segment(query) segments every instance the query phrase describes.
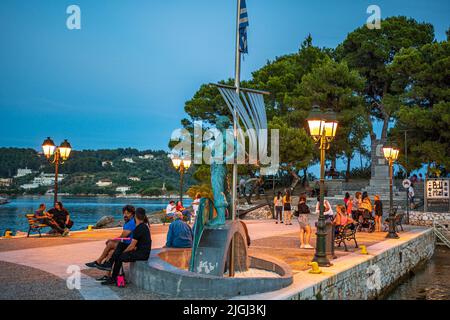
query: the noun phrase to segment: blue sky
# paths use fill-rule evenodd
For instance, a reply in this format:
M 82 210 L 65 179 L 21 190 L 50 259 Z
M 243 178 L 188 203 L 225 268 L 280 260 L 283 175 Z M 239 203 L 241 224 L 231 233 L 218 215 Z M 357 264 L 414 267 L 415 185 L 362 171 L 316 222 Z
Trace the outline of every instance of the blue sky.
M 0 109 L 1 115 L 0 146 L 10 146 L 39 148 L 44 138 L 51 135 L 57 144 L 67 137 L 75 149 L 130 147 L 141 149 L 166 149 L 171 132 L 180 126 L 180 121 L 184 116 L 184 101 L 189 100 L 202 83 L 215 82 L 233 76 L 234 64 L 235 0 L 169 0 L 163 1 L 73 0 L 69 1 L 57 0 L 1 0 L 0 5 Z M 353 0 L 331 1 L 247 0 L 250 23 L 249 36 L 249 54 L 243 63 L 242 78 L 248 79 L 252 72 L 277 56 L 297 51 L 300 44 L 309 32 L 318 46 L 334 47 L 344 39 L 349 32 L 366 22 L 368 15 L 365 10 L 371 4 L 380 5 L 383 16 L 404 15 L 434 24 L 437 40 L 445 40 L 445 31 L 449 26 L 450 1 L 446 0 L 409 0 L 367 1 Z M 81 7 L 81 30 L 68 30 L 66 26 L 66 7 L 75 3 Z

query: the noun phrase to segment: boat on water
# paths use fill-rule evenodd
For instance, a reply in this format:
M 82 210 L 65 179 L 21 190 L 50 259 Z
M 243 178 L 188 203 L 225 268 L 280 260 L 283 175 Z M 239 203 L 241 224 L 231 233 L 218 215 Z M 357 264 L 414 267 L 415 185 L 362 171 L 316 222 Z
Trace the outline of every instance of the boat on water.
M 6 204 L 10 202 L 7 198 L 0 197 L 0 205 Z

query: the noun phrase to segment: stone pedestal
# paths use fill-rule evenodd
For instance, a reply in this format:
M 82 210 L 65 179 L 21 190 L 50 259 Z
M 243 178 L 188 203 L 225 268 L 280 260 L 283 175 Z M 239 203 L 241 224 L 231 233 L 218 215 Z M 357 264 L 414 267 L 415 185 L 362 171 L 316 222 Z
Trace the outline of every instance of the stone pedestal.
M 371 167 L 371 178 L 369 184 L 370 185 L 362 190 L 368 192 L 369 195 L 373 195 L 377 194 L 384 198 L 389 198 L 389 166 L 386 159 L 384 157 L 383 151 L 382 149 L 385 144 L 383 140 L 376 140 L 374 145 L 372 146 L 371 155 L 372 162 Z M 397 189 L 394 185 L 393 190 L 395 195 L 399 194 Z
M 227 221 L 225 225 L 216 227 L 205 226 L 194 259 L 194 272 L 201 274 L 215 276 L 223 277 L 226 270 L 230 254 L 230 247 L 232 238 L 236 244 L 234 258 L 235 272 L 243 271 L 247 271 L 249 263 L 248 260 L 246 234 L 241 222 L 239 221 Z

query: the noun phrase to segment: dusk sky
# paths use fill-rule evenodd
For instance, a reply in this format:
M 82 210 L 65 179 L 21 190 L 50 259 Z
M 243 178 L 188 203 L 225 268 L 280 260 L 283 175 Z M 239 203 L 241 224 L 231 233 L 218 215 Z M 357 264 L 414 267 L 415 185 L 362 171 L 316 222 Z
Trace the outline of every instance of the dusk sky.
M 75 149 L 92 149 L 126 147 L 142 149 L 166 149 L 171 132 L 180 126 L 180 121 L 184 116 L 184 101 L 189 100 L 202 83 L 216 82 L 233 76 L 236 0 L 173 0 L 161 1 L 75 0 L 69 1 L 57 0 L 1 0 L 0 5 L 0 109 L 1 113 L 0 146 L 29 147 L 37 149 L 46 137 L 51 136 L 57 144 L 67 137 Z M 404 15 L 434 24 L 437 40 L 443 40 L 449 24 L 450 0 L 391 0 L 381 1 L 341 0 L 306 1 L 296 0 L 247 0 L 250 24 L 248 40 L 249 52 L 243 64 L 243 79 L 248 79 L 252 72 L 277 56 L 295 52 L 308 33 L 312 33 L 314 45 L 334 47 L 346 37 L 347 33 L 364 24 L 369 16 L 365 11 L 370 4 L 380 5 L 383 18 L 394 15 Z M 66 26 L 66 9 L 71 3 L 81 7 L 81 30 L 69 30 Z

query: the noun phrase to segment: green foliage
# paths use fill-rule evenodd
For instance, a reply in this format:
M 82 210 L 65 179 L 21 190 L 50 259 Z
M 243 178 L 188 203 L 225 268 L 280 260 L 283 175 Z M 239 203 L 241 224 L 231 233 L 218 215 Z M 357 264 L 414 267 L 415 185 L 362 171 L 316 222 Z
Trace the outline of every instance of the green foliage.
M 399 143 L 399 147 L 404 150 L 403 130 L 407 130 L 408 146 L 408 165 L 403 153 L 400 154 L 400 163 L 409 170 L 420 168 L 424 162 L 438 166 L 450 167 L 450 42 L 446 42 L 427 44 L 420 48 L 407 48 L 400 51 L 389 68 L 391 73 L 395 76 L 394 84 L 401 93 L 398 97 L 400 108 L 396 113 L 397 121 L 391 133 L 393 139 Z

